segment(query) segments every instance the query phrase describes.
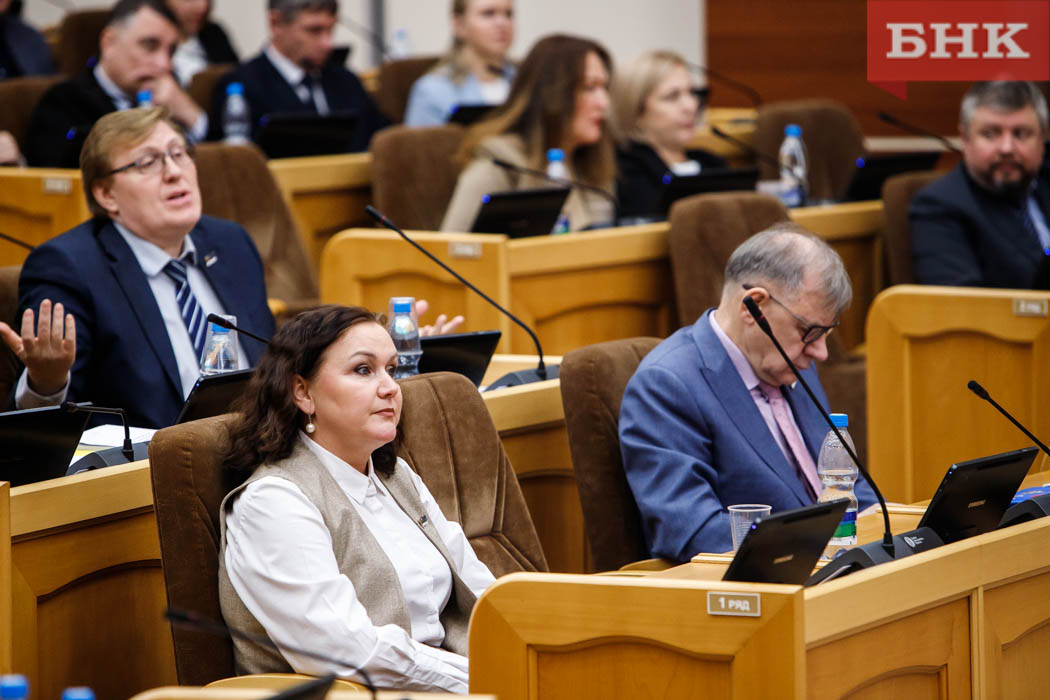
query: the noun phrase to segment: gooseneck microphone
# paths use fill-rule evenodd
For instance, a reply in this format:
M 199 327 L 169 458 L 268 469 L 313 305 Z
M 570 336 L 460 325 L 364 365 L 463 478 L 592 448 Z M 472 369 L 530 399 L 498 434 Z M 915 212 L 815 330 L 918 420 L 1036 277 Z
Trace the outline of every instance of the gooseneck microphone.
M 696 63 L 688 62 L 686 63 L 695 70 L 702 72 L 720 82 L 734 89 L 748 97 L 755 107 L 760 106 L 763 101 L 759 93 L 753 87 L 729 77 L 721 72 L 704 65 Z
M 877 115 L 880 120 L 901 130 L 921 136 L 928 137 L 936 140 L 943 144 L 948 150 L 961 155 L 962 151 L 943 136 L 922 127 L 911 124 L 902 120 L 895 116 L 883 111 L 879 111 Z
M 61 404 L 63 412 L 81 412 L 120 416 L 124 431 L 124 438 L 122 447 L 116 447 L 97 451 L 86 455 L 72 464 L 68 469 L 66 475 L 71 475 L 83 471 L 98 469 L 102 467 L 119 465 L 148 458 L 148 442 L 132 443 L 130 435 L 130 429 L 125 410 L 121 408 L 114 408 L 95 406 L 89 403 L 78 403 L 70 401 L 66 401 Z
M 223 328 L 235 331 L 267 345 L 271 342 L 269 340 L 242 328 L 234 324 L 227 319 L 219 315 L 213 313 L 209 313 L 206 319 L 209 323 L 213 323 Z
M 366 213 L 382 226 L 391 230 L 472 291 L 509 318 L 526 332 L 534 343 L 538 358 L 538 364 L 535 370 L 521 370 L 509 373 L 490 385 L 489 389 L 529 383 L 558 377 L 559 365 L 553 365 L 549 372 L 544 363 L 543 353 L 539 339 L 530 327 L 450 267 L 411 238 L 400 228 L 369 204 L 365 209 Z
M 1046 454 L 1050 456 L 1050 449 L 990 396 L 986 390 L 976 380 L 971 380 L 967 383 L 967 387 L 976 395 L 989 403 L 998 411 L 1012 423 Z
M 4 240 L 11 243 L 30 251 L 33 251 L 36 247 L 19 239 L 6 234 L 0 232 L 0 239 Z
M 329 655 L 286 644 L 277 645 L 266 636 L 251 634 L 206 618 L 196 613 L 169 607 L 164 614 L 165 618 L 175 625 L 232 639 L 239 639 L 255 643 L 280 653 L 284 650 L 316 660 L 338 665 L 352 670 L 360 675 L 364 684 L 375 699 L 376 689 L 368 673 L 357 665 Z M 335 674 L 329 674 L 323 677 L 330 682 L 335 678 Z
M 599 187 L 591 185 L 575 180 L 550 176 L 544 171 L 518 165 L 495 156 L 490 155 L 489 160 L 498 167 L 515 172 L 540 178 L 552 183 L 564 186 L 576 188 L 596 193 L 609 200 L 613 205 L 615 210 L 620 206 L 615 195 Z
M 750 144 L 727 133 L 714 124 L 709 127 L 715 136 L 740 148 L 756 159 L 761 160 L 771 165 L 779 171 L 780 166 L 779 159 L 776 158 L 755 148 Z

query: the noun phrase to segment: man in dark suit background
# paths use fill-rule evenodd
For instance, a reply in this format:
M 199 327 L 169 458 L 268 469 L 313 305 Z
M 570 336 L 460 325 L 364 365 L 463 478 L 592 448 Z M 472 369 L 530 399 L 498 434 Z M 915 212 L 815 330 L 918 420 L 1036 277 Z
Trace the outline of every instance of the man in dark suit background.
M 999 81 L 976 83 L 963 98 L 960 113 L 960 129 L 963 146 L 963 162 L 945 176 L 917 193 L 909 209 L 915 279 L 924 284 L 1013 288 L 1030 288 L 1041 261 L 1050 253 L 1050 164 L 1044 162 L 1046 138 L 1050 138 L 1050 124 L 1046 99 L 1032 82 Z
M 14 394 L 18 408 L 57 404 L 65 400 L 87 400 L 101 406 L 123 407 L 133 425 L 158 428 L 173 424 L 198 374 L 207 313 L 234 314 L 240 326 L 268 338 L 276 329 L 267 304 L 261 260 L 246 231 L 237 224 L 201 215 L 201 198 L 195 166 L 178 127 L 161 108 L 116 111 L 100 119 L 85 141 L 82 172 L 85 192 L 95 218 L 36 248 L 24 263 L 19 284 L 19 308 L 23 311 L 21 336 L 0 322 L 0 334 L 26 366 Z M 264 348 L 256 341 L 241 337 L 237 351 L 240 367 L 254 365 Z M 39 324 L 34 324 L 34 309 L 39 309 Z
M 390 123 L 367 93 L 358 77 L 345 68 L 329 61 L 332 51 L 332 35 L 337 21 L 338 5 L 337 0 L 269 0 L 268 18 L 271 41 L 262 53 L 238 68 L 217 85 L 212 113 L 215 121 L 219 121 L 224 109 L 227 85 L 231 82 L 242 83 L 253 122 L 252 140 L 257 140 L 259 117 L 276 113 L 326 114 L 352 110 L 357 113 L 357 125 L 350 151 L 366 150 L 373 134 Z M 221 126 L 215 123 L 211 135 L 216 138 L 221 137 Z
M 56 70 L 48 45 L 39 31 L 22 21 L 10 0 L 0 0 L 0 79 L 15 77 L 54 74 Z
M 80 145 L 93 124 L 102 116 L 114 111 L 134 107 L 139 90 L 151 90 L 153 104 L 166 107 L 174 119 L 196 140 L 202 140 L 208 133 L 208 116 L 177 83 L 172 74 L 171 57 L 179 38 L 177 20 L 162 0 L 118 0 L 99 39 L 99 62 L 92 68 L 86 69 L 71 79 L 52 86 L 43 96 L 34 111 L 26 139 L 26 158 L 31 166 L 76 168 Z

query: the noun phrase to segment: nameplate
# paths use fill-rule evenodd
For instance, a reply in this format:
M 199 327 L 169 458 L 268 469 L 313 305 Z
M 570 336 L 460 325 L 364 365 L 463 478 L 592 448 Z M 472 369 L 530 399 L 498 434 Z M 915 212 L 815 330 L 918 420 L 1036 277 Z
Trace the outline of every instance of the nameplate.
M 72 188 L 71 179 L 65 178 L 48 177 L 43 179 L 42 184 L 44 194 L 56 194 L 65 195 L 70 193 Z
M 1016 316 L 1037 317 L 1048 317 L 1048 301 L 1045 299 L 1027 299 L 1015 298 L 1013 301 L 1013 311 Z
M 737 593 L 709 591 L 707 595 L 707 601 L 708 615 L 761 617 L 761 596 L 757 593 Z
M 454 259 L 481 259 L 482 247 L 480 243 L 472 242 L 450 242 L 448 248 L 450 257 Z

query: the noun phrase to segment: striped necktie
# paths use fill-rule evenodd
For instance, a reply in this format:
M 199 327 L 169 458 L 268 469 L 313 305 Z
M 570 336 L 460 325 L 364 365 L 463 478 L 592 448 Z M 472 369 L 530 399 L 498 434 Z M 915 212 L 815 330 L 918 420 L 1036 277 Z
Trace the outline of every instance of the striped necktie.
M 174 281 L 176 288 L 175 295 L 177 304 L 198 357 L 199 359 L 203 353 L 203 347 L 205 336 L 206 324 L 203 311 L 200 306 L 189 285 L 187 274 L 187 264 L 182 260 L 172 259 L 164 268 L 164 272 Z

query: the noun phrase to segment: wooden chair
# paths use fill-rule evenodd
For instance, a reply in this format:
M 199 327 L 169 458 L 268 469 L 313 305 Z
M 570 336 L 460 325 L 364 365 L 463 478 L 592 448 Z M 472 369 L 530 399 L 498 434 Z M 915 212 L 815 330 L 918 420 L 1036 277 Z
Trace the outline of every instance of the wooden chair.
M 428 299 L 433 310 L 451 315 L 461 314 L 466 317 L 465 328 L 471 330 L 499 329 L 504 334 L 498 352 L 511 352 L 510 320 L 391 231 L 370 229 L 351 229 L 335 235 L 324 247 L 321 260 L 320 281 L 322 302 L 364 306 L 374 311 L 386 313 L 390 296 L 411 296 Z M 452 234 L 409 232 L 412 238 L 506 308 L 509 304 L 506 240 L 504 235 Z
M 453 156 L 459 147 L 465 132 L 462 126 L 451 124 L 437 127 L 414 127 L 395 126 L 381 131 L 374 136 L 371 143 L 373 200 L 375 207 L 403 229 L 438 231 L 456 185 L 460 168 L 453 163 Z
M 89 67 L 92 58 L 98 56 L 100 35 L 108 20 L 111 12 L 107 9 L 100 10 L 82 10 L 66 13 L 59 27 L 57 42 L 54 51 L 56 61 L 60 73 L 67 76 L 72 76 Z
M 924 172 L 906 173 L 888 178 L 883 184 L 882 193 L 886 221 L 884 233 L 884 244 L 888 277 L 888 285 L 911 284 L 915 282 L 912 265 L 911 236 L 908 211 L 912 199 L 916 193 L 942 175 L 942 173 L 926 171 Z
M 1012 425 L 967 389 L 967 382 L 973 378 L 1035 435 L 1050 435 L 1050 292 L 901 285 L 886 290 L 877 297 L 868 318 L 867 395 L 869 422 L 869 468 L 888 499 L 908 503 L 931 497 L 948 467 L 953 463 L 1026 446 L 1029 441 Z M 1038 457 L 1034 469 L 1046 469 L 1046 458 Z
M 696 196 L 677 201 L 670 211 L 670 250 L 680 321 L 683 325 L 693 323 L 705 309 L 719 305 L 724 281 L 724 270 L 732 251 L 752 235 L 788 217 L 788 212 L 778 200 L 767 195 L 751 193 L 721 193 Z M 867 441 L 866 407 L 863 390 L 864 382 L 864 360 L 849 356 L 838 335 L 834 333 L 828 336 L 828 360 L 818 366 L 818 372 L 832 411 L 849 414 L 850 430 L 858 456 L 864 461 Z
M 802 587 L 691 581 L 643 577 L 516 574 L 499 579 L 477 602 L 470 626 L 471 693 L 491 693 L 504 700 L 631 697 L 772 698 L 802 700 L 806 691 Z M 719 612 L 747 607 L 758 616 L 725 616 Z
M 377 105 L 392 120 L 399 123 L 403 121 L 411 89 L 415 81 L 429 70 L 439 60 L 439 56 L 423 56 L 387 61 L 381 66 L 378 73 L 378 88 L 375 94 Z
M 447 517 L 460 523 L 480 559 L 498 576 L 511 571 L 546 570 L 546 562 L 518 484 L 480 394 L 469 380 L 457 374 L 435 373 L 402 381 L 404 399 L 399 454 L 419 473 Z M 221 461 L 233 415 L 227 415 L 177 425 L 157 432 L 150 444 L 151 479 L 168 604 L 217 621 L 222 620 L 218 591 L 219 507 L 225 494 Z M 178 679 L 181 685 L 203 685 L 235 674 L 232 642 L 214 635 L 173 626 L 172 630 Z
M 196 148 L 195 157 L 202 196 L 203 213 L 238 222 L 247 229 L 262 259 L 268 296 L 284 301 L 292 313 L 317 303 L 318 289 L 316 274 L 291 212 L 261 152 L 253 146 L 232 146 L 220 143 L 204 143 Z
M 223 77 L 237 66 L 231 63 L 223 63 L 221 64 L 212 64 L 195 74 L 187 87 L 187 92 L 190 96 L 203 110 L 209 114 L 210 119 L 221 119 L 221 115 L 212 115 L 213 97 L 215 87 Z
M 806 146 L 809 184 L 808 197 L 812 200 L 840 200 L 844 196 L 856 169 L 856 159 L 865 153 L 863 134 L 857 121 L 846 105 L 831 99 L 805 99 L 792 101 L 765 103 L 758 109 L 753 144 L 758 153 L 776 155 L 784 138 L 784 127 L 791 122 L 802 126 L 802 138 Z M 760 176 L 764 179 L 774 179 L 780 175 L 772 163 L 759 160 Z
M 561 392 L 570 449 L 588 538 L 595 567 L 599 571 L 615 570 L 649 556 L 636 503 L 624 473 L 618 436 L 618 421 L 622 397 L 627 383 L 646 354 L 660 342 L 660 338 L 633 338 L 596 344 L 573 350 L 564 356 L 560 371 Z

